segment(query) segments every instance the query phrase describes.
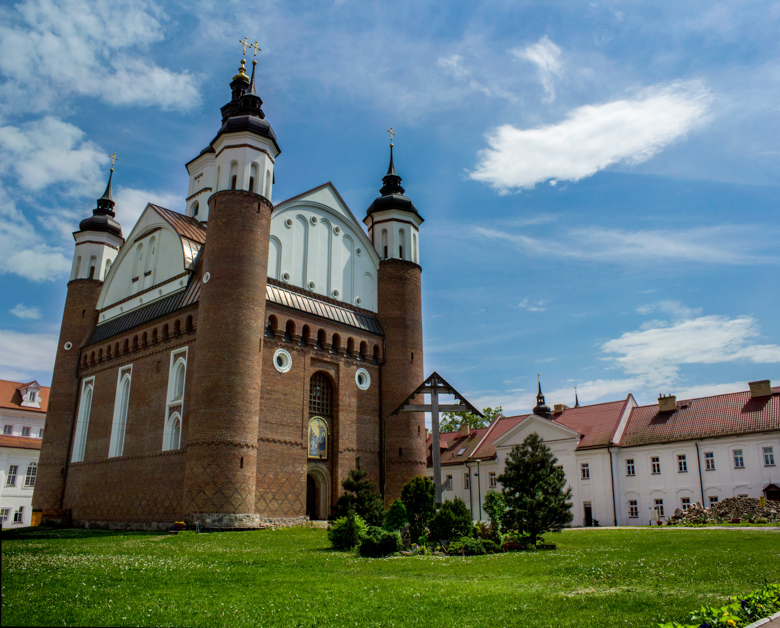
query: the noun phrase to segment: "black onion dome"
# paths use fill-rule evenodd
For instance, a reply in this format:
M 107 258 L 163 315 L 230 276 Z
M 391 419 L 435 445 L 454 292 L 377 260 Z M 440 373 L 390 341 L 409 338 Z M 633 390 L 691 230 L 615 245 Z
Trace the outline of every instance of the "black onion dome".
M 111 190 L 112 177 L 114 169 L 112 167 L 106 189 L 102 196 L 97 200 L 97 206 L 93 211 L 93 215 L 81 221 L 79 227 L 79 231 L 84 231 L 103 232 L 122 237 L 122 231 L 120 223 L 115 220 L 115 214 L 114 209 L 115 203 L 112 197 Z
M 277 150 L 281 153 L 276 136 L 269 122 L 265 120 L 265 115 L 262 109 L 263 101 L 256 92 L 254 76 L 255 72 L 255 65 L 254 61 L 251 80 L 244 72 L 244 60 L 242 60 L 242 66 L 230 84 L 232 93 L 231 101 L 221 108 L 222 118 L 222 125 L 217 134 L 208 147 L 201 154 L 214 151 L 209 149 L 222 134 L 247 131 L 271 140 Z
M 371 215 L 374 213 L 389 210 L 398 210 L 410 212 L 418 215 L 422 221 L 422 219 L 415 205 L 408 197 L 404 196 L 405 191 L 401 184 L 402 179 L 397 173 L 394 166 L 393 155 L 393 147 L 391 143 L 390 162 L 387 173 L 383 178 L 383 186 L 380 190 L 381 196 L 374 200 L 367 210 L 367 215 Z

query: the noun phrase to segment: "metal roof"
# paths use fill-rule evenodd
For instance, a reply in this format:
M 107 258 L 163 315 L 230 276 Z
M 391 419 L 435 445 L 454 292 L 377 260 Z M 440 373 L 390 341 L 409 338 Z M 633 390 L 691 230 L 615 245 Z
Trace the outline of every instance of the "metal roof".
M 93 333 L 88 344 L 98 343 L 123 332 L 171 313 L 185 306 L 185 297 L 190 290 L 185 289 L 118 317 L 110 320 L 98 326 Z

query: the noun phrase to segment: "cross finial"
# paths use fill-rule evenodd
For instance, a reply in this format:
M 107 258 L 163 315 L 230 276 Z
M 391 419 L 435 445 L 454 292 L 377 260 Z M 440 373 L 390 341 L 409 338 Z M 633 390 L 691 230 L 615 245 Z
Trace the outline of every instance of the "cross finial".
M 248 43 L 248 39 L 246 36 L 243 41 L 239 39 L 239 43 L 243 45 L 243 49 L 242 56 L 245 56 L 247 47 L 251 47 L 251 44 Z
M 118 161 L 118 157 L 116 156 L 116 152 L 115 152 L 111 155 L 110 156 L 112 164 L 111 172 L 113 172 L 113 167 L 116 161 Z
M 540 374 L 537 374 L 537 377 L 539 383 L 540 381 Z
M 259 49 L 258 42 L 256 41 L 248 46 L 249 48 L 254 50 L 254 57 L 256 57 L 258 53 L 258 52 L 262 51 L 260 47 Z
M 386 131 L 390 134 L 391 140 L 390 146 L 393 147 L 393 138 L 396 133 L 394 131 L 392 127 L 391 127 Z

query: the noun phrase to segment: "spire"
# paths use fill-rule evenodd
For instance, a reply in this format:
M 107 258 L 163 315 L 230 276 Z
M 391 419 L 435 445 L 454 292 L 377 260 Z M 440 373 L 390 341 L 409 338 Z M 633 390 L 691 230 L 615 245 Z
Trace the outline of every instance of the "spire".
M 534 407 L 533 412 L 535 415 L 549 419 L 551 416 L 550 408 L 546 405 L 544 396 L 542 392 L 540 380 L 540 376 L 541 375 L 537 374 L 538 382 L 537 405 Z
M 577 408 L 581 406 L 580 405 L 578 400 L 577 389 L 575 385 L 574 389 L 575 393 L 575 406 L 573 407 Z
M 115 202 L 112 197 L 111 190 L 112 180 L 114 168 L 112 167 L 110 173 L 106 188 L 102 196 L 97 199 L 97 203 L 92 215 L 80 222 L 79 231 L 88 231 L 105 232 L 122 237 L 121 225 L 115 219 Z M 118 160 L 115 152 L 111 157 L 112 165 Z
M 403 195 L 405 191 L 401 184 L 402 179 L 397 173 L 394 166 L 393 153 L 393 144 L 391 141 L 390 146 L 390 160 L 387 173 L 383 178 L 383 187 L 379 190 L 383 197 L 384 196 L 395 194 Z
M 257 62 L 255 58 L 252 62 L 252 71 L 251 75 L 249 93 L 253 95 L 258 96 L 255 88 L 255 71 Z

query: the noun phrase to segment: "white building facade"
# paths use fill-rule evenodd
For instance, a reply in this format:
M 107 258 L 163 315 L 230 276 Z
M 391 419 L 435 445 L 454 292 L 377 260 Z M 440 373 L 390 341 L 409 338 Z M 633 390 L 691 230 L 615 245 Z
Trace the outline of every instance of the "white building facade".
M 0 380 L 0 521 L 4 529 L 32 525 L 32 496 L 36 478 L 38 462 L 45 423 L 46 410 L 48 402 L 49 388 L 40 386 L 37 382 L 22 383 Z
M 555 412 L 497 418 L 489 428 L 441 434 L 443 499 L 461 498 L 470 508 L 476 521 L 488 519 L 482 507 L 486 490 L 501 488 L 497 478 L 502 474 L 507 454 L 531 433 L 538 433 L 556 457 L 572 490 L 573 526 L 610 525 L 647 525 L 658 520 L 664 522 L 679 509 L 684 510 L 697 502 L 707 507 L 726 498 L 742 496 L 780 500 L 780 387 L 772 387 L 766 382 L 751 382 L 751 391 L 680 401 L 668 396 L 649 406 L 638 406 L 630 394 L 624 401 L 571 408 L 556 406 Z

